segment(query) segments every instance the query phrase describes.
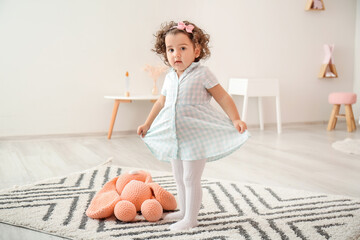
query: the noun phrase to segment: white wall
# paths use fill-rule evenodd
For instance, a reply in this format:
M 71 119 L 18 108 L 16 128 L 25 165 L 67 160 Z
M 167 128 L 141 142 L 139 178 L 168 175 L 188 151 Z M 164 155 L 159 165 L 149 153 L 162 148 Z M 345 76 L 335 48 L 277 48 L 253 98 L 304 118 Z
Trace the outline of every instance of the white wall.
M 360 66 L 360 16 L 360 0 L 357 0 L 356 11 L 356 26 L 355 35 L 356 33 L 355 40 L 355 53 L 354 74 L 354 91 L 357 95 L 357 103 L 353 105 L 353 109 L 354 115 L 356 122 L 360 121 Z
M 133 94 L 150 93 L 152 81 L 142 69 L 146 63 L 160 63 L 160 59 L 151 52 L 154 34 L 162 22 L 170 20 L 191 20 L 211 34 L 212 57 L 206 63 L 226 89 L 229 77 L 276 77 L 280 79 L 282 116 L 283 122 L 307 122 L 328 120 L 331 108 L 327 101 L 328 93 L 334 91 L 352 91 L 354 86 L 354 60 L 356 0 L 325 0 L 326 11 L 316 12 L 304 11 L 306 1 L 272 0 L 185 0 L 181 1 L 167 0 L 98 1 L 92 0 L 0 0 L 0 136 L 72 133 L 107 132 L 113 103 L 103 98 L 104 95 L 121 95 L 124 91 L 123 75 L 128 70 L 132 77 L 131 88 Z M 140 102 L 120 105 L 115 131 L 133 130 L 144 121 L 151 107 L 151 103 Z M 335 43 L 334 56 L 339 78 L 333 79 L 317 79 L 323 57 L 323 43 Z M 265 123 L 275 122 L 274 100 L 268 99 L 265 103 Z M 255 101 L 250 101 L 248 124 L 258 124 Z M 235 98 L 241 111 L 241 98 Z

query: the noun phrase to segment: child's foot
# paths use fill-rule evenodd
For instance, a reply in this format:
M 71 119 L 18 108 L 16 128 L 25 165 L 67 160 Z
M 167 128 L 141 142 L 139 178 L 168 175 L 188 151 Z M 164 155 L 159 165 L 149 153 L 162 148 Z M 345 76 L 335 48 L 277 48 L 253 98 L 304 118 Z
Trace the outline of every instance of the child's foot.
M 163 219 L 164 220 L 178 220 L 183 219 L 184 215 L 182 212 L 172 212 L 174 213 L 170 213 L 164 216 Z
M 182 219 L 184 220 L 182 220 L 171 225 L 170 225 L 169 229 L 174 231 L 187 230 L 198 226 L 198 221 L 195 220 L 194 222 L 186 220 Z

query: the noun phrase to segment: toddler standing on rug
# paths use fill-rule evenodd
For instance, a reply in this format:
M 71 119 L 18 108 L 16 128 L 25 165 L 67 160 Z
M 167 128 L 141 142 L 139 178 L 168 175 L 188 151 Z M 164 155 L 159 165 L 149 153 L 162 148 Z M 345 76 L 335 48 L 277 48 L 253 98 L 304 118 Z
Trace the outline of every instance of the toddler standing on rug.
M 172 67 L 166 76 L 160 97 L 154 105 L 144 124 L 138 127 L 137 134 L 142 136 L 143 140 L 155 156 L 161 161 L 171 161 L 174 177 L 176 182 L 179 211 L 166 215 L 164 219 L 181 220 L 169 226 L 171 230 L 183 230 L 192 228 L 198 225 L 197 217 L 201 206 L 202 197 L 201 178 L 206 161 L 217 160 L 226 156 L 238 149 L 249 137 L 246 124 L 241 120 L 233 100 L 218 82 L 214 75 L 210 72 L 208 68 L 200 65 L 199 61 L 210 56 L 208 45 L 209 41 L 209 35 L 192 23 L 185 21 L 180 23 L 171 22 L 163 24 L 156 35 L 155 52 L 161 56 L 166 64 Z M 216 110 L 210 103 L 212 96 L 222 108 L 228 117 Z

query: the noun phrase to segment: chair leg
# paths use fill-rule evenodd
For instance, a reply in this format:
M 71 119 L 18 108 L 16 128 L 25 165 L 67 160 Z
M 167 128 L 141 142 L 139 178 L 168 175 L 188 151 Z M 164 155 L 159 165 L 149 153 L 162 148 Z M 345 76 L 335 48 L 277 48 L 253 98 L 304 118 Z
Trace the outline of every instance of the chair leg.
M 277 121 L 277 125 L 278 133 L 279 135 L 282 131 L 281 115 L 280 106 L 280 96 L 276 96 L 276 107 Z
M 336 117 L 339 113 L 340 109 L 340 105 L 338 104 L 334 104 L 333 107 L 332 111 L 328 124 L 327 131 L 330 131 L 334 129 L 336 125 L 337 119 L 337 117 Z
M 263 110 L 262 97 L 258 97 L 258 104 L 259 118 L 260 130 L 264 130 L 263 112 Z
M 347 127 L 347 131 L 350 132 L 354 131 L 356 128 L 355 124 L 352 110 L 352 106 L 350 104 L 346 104 L 345 107 L 345 112 Z
M 244 96 L 243 107 L 241 119 L 245 122 L 246 122 L 247 116 L 248 99 L 248 96 L 246 95 Z

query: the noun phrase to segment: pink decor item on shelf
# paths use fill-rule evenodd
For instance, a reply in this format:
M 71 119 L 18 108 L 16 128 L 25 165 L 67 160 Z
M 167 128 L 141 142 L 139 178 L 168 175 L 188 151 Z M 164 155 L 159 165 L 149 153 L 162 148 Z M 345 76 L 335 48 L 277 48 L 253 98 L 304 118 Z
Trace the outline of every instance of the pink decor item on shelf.
M 319 74 L 319 78 L 330 78 L 337 77 L 337 72 L 334 63 L 333 53 L 334 51 L 334 44 L 324 44 L 323 47 L 325 56 L 324 54 L 324 57 L 323 62 L 320 73 Z
M 323 46 L 325 54 L 323 62 L 323 64 L 334 64 L 333 54 L 334 50 L 334 44 L 324 44 Z
M 313 5 L 313 9 L 323 9 L 323 5 L 321 1 L 322 0 L 314 0 Z

